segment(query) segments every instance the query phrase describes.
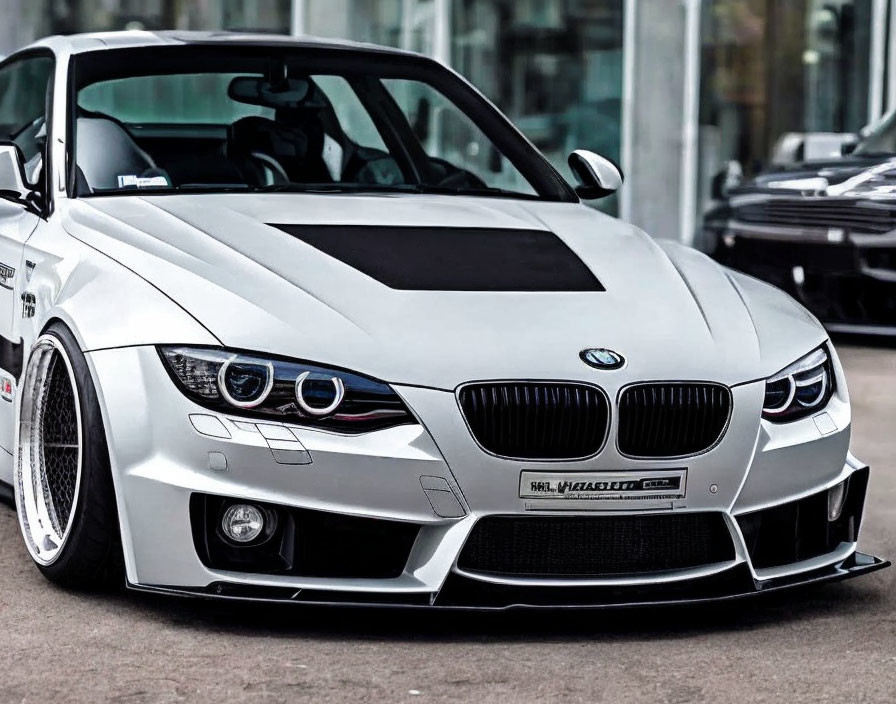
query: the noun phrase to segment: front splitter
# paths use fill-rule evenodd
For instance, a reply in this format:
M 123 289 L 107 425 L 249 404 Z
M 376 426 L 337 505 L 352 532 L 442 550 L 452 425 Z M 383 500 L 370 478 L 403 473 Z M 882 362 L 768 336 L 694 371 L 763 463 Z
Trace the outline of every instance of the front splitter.
M 797 575 L 761 581 L 752 578 L 748 568 L 743 565 L 713 576 L 678 583 L 633 587 L 522 587 L 484 582 L 452 573 L 438 592 L 399 593 L 343 591 L 258 586 L 216 581 L 204 588 L 184 588 L 160 585 L 126 585 L 130 589 L 136 591 L 202 599 L 307 605 L 501 611 L 512 609 L 614 609 L 693 605 L 736 600 L 769 595 L 786 590 L 840 581 L 864 575 L 890 566 L 891 562 L 856 551 L 840 563 Z

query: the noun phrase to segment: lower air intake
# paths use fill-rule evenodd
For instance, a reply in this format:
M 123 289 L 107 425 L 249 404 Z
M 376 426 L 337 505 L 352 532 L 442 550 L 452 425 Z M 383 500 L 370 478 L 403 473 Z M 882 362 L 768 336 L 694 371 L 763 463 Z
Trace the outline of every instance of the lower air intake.
M 414 523 L 354 516 L 247 500 L 234 499 L 197 493 L 191 495 L 190 508 L 194 546 L 202 563 L 211 569 L 248 573 L 330 578 L 398 578 L 404 569 L 420 527 Z M 251 504 L 262 510 L 271 529 L 263 538 L 241 545 L 227 539 L 221 529 L 222 518 L 228 507 L 237 503 Z
M 854 473 L 845 483 L 845 494 L 841 511 L 834 520 L 829 520 L 828 491 L 823 491 L 793 502 L 741 515 L 737 517 L 753 567 L 759 569 L 772 568 L 815 558 L 833 552 L 844 544 L 857 542 L 869 476 L 868 467 Z
M 523 516 L 493 516 L 482 518 L 474 527 L 458 559 L 458 568 L 466 572 L 500 576 L 531 577 L 567 577 L 574 578 L 644 574 L 693 568 L 733 560 L 736 555 L 730 533 L 722 515 L 718 513 L 687 513 L 633 516 L 553 517 Z

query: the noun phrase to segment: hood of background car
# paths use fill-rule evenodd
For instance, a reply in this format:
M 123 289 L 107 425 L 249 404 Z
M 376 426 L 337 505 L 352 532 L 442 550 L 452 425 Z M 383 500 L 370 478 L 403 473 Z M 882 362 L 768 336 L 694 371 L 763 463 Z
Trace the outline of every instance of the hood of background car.
M 695 379 L 739 383 L 772 374 L 823 341 L 826 335 L 811 315 L 778 290 L 721 268 L 700 253 L 671 243 L 658 244 L 636 228 L 580 205 L 504 199 L 427 196 L 313 194 L 121 196 L 72 200 L 62 203 L 65 230 L 158 287 L 189 312 L 226 346 L 282 355 L 348 368 L 391 382 L 450 389 L 470 380 L 510 378 L 601 380 L 604 374 L 623 374 L 633 379 Z M 624 356 L 627 366 L 613 373 L 588 367 L 578 356 L 586 348 L 609 348 Z
M 757 194 L 765 194 L 773 196 L 854 197 L 892 196 L 896 190 L 896 155 L 867 155 L 859 154 L 843 157 L 835 160 L 801 163 L 769 169 L 729 193 L 733 205 L 744 199 L 751 199 Z

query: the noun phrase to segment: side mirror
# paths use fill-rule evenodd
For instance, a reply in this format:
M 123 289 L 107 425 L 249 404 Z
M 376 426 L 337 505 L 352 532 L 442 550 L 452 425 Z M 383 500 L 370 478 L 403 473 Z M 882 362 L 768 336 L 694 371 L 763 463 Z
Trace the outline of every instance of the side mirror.
M 712 178 L 711 185 L 711 196 L 713 200 L 726 200 L 731 190 L 735 188 L 741 184 L 743 180 L 743 168 L 739 161 L 728 161 L 723 169 Z
M 585 200 L 591 200 L 603 198 L 617 191 L 623 184 L 624 178 L 620 168 L 610 160 L 595 153 L 585 150 L 575 150 L 569 156 L 568 163 L 579 184 L 575 189 L 578 196 Z
M 30 194 L 32 190 L 28 185 L 25 177 L 24 160 L 22 153 L 17 145 L 10 143 L 0 143 L 0 197 L 20 201 L 24 201 Z

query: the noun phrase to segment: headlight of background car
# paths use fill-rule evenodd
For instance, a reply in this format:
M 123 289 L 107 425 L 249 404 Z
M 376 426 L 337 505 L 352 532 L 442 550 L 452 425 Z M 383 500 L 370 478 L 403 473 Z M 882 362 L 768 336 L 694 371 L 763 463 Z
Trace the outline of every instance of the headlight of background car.
M 388 385 L 354 373 L 311 364 L 221 349 L 164 346 L 159 348 L 160 355 L 175 382 L 184 394 L 201 406 L 229 414 L 271 419 L 350 433 L 366 432 L 416 421 L 401 399 Z
M 821 347 L 767 380 L 762 414 L 767 420 L 780 423 L 789 422 L 804 418 L 820 410 L 826 406 L 834 391 L 834 380 L 831 359 L 826 347 Z

